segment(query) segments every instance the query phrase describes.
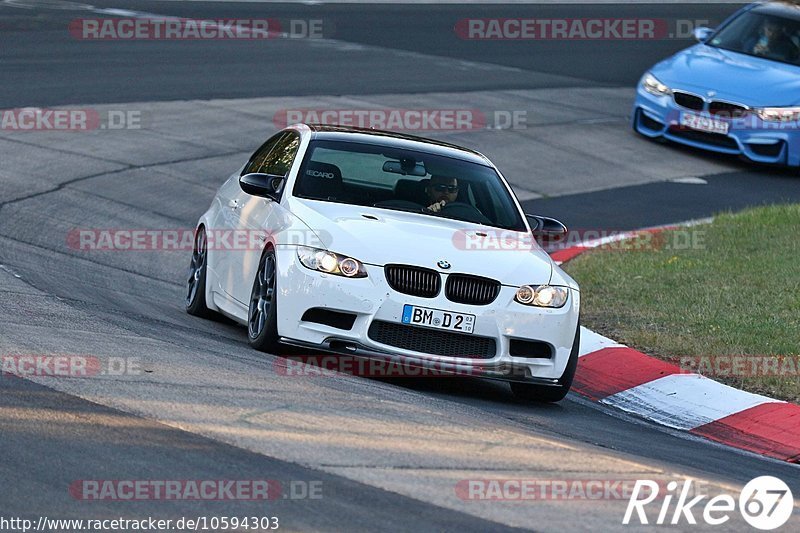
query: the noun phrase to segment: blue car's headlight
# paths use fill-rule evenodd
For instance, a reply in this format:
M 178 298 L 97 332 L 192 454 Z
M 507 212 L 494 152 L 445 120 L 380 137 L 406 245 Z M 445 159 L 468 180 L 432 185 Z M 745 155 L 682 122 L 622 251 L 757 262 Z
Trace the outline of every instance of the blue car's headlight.
M 800 107 L 771 107 L 759 108 L 754 110 L 761 120 L 773 122 L 792 122 L 800 120 Z
M 518 289 L 514 299 L 521 304 L 540 307 L 559 308 L 564 306 L 567 300 L 569 292 L 569 288 L 546 285 L 535 286 L 525 285 Z
M 672 94 L 671 88 L 661 82 L 649 72 L 642 78 L 642 87 L 648 92 L 657 96 L 666 96 Z
M 303 265 L 310 269 L 331 274 L 352 278 L 362 278 L 367 277 L 367 273 L 362 263 L 356 259 L 324 250 L 302 246 L 297 247 L 298 258 Z

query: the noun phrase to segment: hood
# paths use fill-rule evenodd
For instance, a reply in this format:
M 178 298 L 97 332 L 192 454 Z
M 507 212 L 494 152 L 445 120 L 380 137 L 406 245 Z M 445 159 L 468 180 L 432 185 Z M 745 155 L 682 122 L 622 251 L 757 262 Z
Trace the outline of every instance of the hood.
M 697 44 L 657 64 L 651 71 L 654 76 L 670 87 L 697 93 L 705 96 L 710 89 L 717 92 L 716 98 L 733 101 L 754 107 L 775 106 L 786 106 L 800 104 L 800 67 L 729 51 L 702 44 Z
M 438 269 L 444 273 L 466 273 L 496 279 L 505 285 L 541 284 L 550 282 L 554 266 L 548 254 L 537 245 L 529 234 L 504 230 L 458 221 L 420 214 L 320 201 L 291 198 L 289 209 L 317 235 L 328 250 L 353 257 L 365 263 L 380 266 L 388 264 L 405 264 L 437 269 L 437 262 L 444 260 L 452 266 L 447 270 Z

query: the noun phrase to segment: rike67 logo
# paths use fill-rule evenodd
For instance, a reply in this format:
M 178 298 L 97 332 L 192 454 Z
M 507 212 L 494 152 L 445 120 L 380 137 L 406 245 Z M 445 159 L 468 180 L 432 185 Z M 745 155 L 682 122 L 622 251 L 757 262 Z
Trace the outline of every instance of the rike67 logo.
M 695 513 L 700 514 L 706 524 L 714 526 L 722 525 L 729 521 L 737 506 L 737 500 L 729 494 L 717 495 L 702 503 L 709 496 L 703 494 L 695 495 L 691 479 L 687 479 L 679 489 L 679 482 L 673 481 L 666 485 L 666 494 L 659 494 L 660 484 L 650 480 L 637 480 L 627 506 L 622 523 L 628 525 L 634 517 L 641 524 L 649 524 L 653 518 L 652 511 L 649 517 L 645 508 L 651 503 L 659 499 L 661 503 L 658 514 L 653 523 L 659 525 L 670 524 L 675 525 L 684 521 L 689 524 L 697 524 Z M 794 502 L 791 490 L 782 480 L 771 476 L 761 476 L 752 480 L 745 485 L 738 497 L 738 511 L 749 525 L 760 530 L 773 530 L 785 524 L 793 514 Z M 671 503 L 675 500 L 674 509 Z

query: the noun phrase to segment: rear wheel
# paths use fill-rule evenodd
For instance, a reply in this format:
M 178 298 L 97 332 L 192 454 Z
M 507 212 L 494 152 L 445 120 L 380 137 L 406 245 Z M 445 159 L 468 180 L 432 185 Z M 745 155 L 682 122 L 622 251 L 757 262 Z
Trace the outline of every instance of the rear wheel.
M 510 388 L 516 400 L 525 403 L 538 403 L 557 402 L 563 399 L 568 393 L 571 387 L 577 367 L 580 347 L 580 324 L 578 324 L 572 348 L 568 362 L 564 372 L 558 382 L 557 386 L 550 386 L 519 382 L 510 382 Z
M 249 342 L 252 347 L 260 351 L 276 354 L 280 352 L 281 347 L 277 330 L 277 303 L 276 299 L 277 293 L 276 289 L 277 279 L 276 258 L 274 250 L 267 250 L 261 258 L 252 288 L 248 316 L 248 332 Z
M 205 228 L 201 226 L 196 232 L 194 242 L 192 256 L 188 273 L 188 290 L 185 305 L 187 312 L 192 315 L 202 317 L 207 317 L 211 316 L 212 312 L 207 306 L 206 301 L 206 286 L 207 264 L 208 253 L 207 252 L 207 240 Z

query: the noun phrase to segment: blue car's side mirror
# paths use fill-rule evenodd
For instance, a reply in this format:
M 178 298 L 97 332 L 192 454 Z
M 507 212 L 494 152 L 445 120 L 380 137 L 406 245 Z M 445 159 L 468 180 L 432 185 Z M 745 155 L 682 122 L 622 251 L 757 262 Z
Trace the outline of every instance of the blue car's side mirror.
M 698 27 L 693 30 L 693 34 L 696 40 L 701 43 L 705 43 L 715 31 L 711 28 L 705 27 Z

